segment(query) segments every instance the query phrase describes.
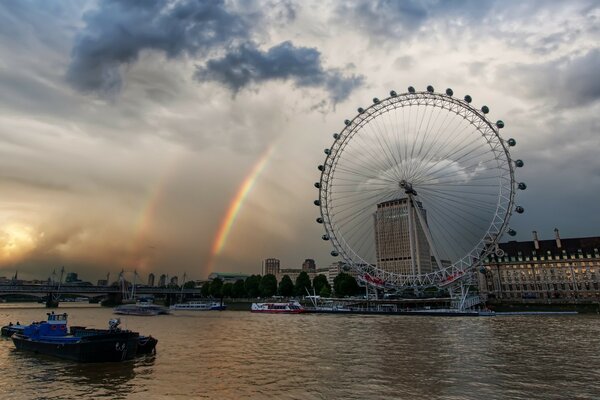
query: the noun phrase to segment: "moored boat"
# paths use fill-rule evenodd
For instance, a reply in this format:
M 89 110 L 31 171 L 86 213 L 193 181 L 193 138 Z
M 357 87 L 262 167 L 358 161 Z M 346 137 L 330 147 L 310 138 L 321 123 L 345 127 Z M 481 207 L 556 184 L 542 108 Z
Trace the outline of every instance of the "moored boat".
M 260 313 L 274 313 L 291 314 L 295 314 L 302 313 L 306 311 L 302 305 L 297 301 L 291 301 L 284 303 L 272 303 L 268 302 L 264 303 L 252 303 L 251 312 Z
M 136 356 L 139 336 L 138 332 L 115 330 L 96 335 L 82 336 L 70 335 L 67 330 L 67 314 L 60 314 L 48 313 L 48 321 L 34 323 L 25 327 L 22 332 L 13 334 L 12 339 L 17 349 L 80 362 L 111 362 L 129 360 Z
M 25 325 L 21 325 L 18 321 L 16 324 L 12 324 L 12 322 L 7 325 L 3 326 L 0 330 L 1 336 L 9 338 L 10 337 L 14 334 L 17 333 L 22 332 L 25 327 Z
M 150 303 L 145 303 L 139 302 L 136 304 L 125 304 L 117 306 L 114 310 L 114 314 L 126 315 L 149 316 L 154 316 L 162 314 L 169 314 L 169 309 L 165 307 L 158 305 Z
M 179 303 L 171 305 L 170 308 L 172 310 L 180 310 L 203 311 L 212 311 L 216 310 L 221 311 L 226 309 L 226 305 L 222 304 L 219 302 L 209 302 L 191 301 L 186 303 Z

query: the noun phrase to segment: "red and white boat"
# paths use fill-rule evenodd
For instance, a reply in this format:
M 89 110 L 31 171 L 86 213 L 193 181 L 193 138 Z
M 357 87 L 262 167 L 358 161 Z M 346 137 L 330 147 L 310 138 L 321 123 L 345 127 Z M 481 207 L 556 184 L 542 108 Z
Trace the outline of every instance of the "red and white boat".
M 286 303 L 252 303 L 251 312 L 262 313 L 279 313 L 290 314 L 305 313 L 305 308 L 297 301 L 290 301 Z

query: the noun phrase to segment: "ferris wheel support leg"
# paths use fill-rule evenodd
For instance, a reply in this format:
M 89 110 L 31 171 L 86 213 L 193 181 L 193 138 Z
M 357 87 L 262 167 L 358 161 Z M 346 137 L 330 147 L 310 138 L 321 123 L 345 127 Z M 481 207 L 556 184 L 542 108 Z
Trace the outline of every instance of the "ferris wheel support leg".
M 435 259 L 438 267 L 440 270 L 443 269 L 442 265 L 441 260 L 438 254 L 435 246 L 433 242 L 430 230 L 419 209 L 415 205 L 415 201 L 413 196 L 411 193 L 407 193 L 410 199 L 411 209 L 414 209 L 417 216 L 419 220 L 421 226 L 425 234 L 428 243 Z M 410 225 L 410 216 L 409 218 L 409 227 Z
M 448 288 L 449 294 L 450 294 L 452 307 L 462 312 L 466 310 L 466 301 L 469 296 L 469 294 L 471 283 L 469 278 L 461 279 L 461 280 Z
M 414 206 L 411 197 L 410 202 L 408 209 L 407 217 L 408 221 L 409 241 L 410 252 L 411 266 L 411 272 L 413 276 L 416 274 L 415 255 L 416 257 L 415 246 L 415 235 L 414 231 L 415 227 L 415 222 L 413 219 L 413 210 Z

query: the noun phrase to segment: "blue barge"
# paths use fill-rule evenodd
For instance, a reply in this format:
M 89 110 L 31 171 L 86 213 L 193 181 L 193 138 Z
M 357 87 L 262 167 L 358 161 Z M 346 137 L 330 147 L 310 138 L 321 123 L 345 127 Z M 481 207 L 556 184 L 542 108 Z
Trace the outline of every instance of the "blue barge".
M 81 336 L 70 335 L 67 329 L 67 314 L 56 314 L 48 312 L 48 320 L 26 326 L 22 331 L 12 335 L 12 339 L 17 349 L 80 362 L 112 362 L 129 360 L 137 356 L 139 334 L 135 332 L 119 330 L 108 330 L 91 335 Z

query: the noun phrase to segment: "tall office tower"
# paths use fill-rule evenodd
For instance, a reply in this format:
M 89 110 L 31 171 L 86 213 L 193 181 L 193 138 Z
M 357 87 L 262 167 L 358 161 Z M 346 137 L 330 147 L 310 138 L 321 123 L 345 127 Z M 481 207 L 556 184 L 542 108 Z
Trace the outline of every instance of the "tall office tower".
M 305 259 L 305 260 L 302 265 L 302 271 L 311 272 L 315 272 L 316 270 L 316 265 L 314 260 L 312 259 Z
M 159 278 L 158 286 L 161 287 L 165 287 L 167 282 L 166 281 L 167 278 L 165 274 L 161 274 Z
M 276 276 L 277 277 L 280 271 L 280 260 L 275 258 L 268 258 L 263 261 L 263 273 L 264 275 L 271 274 Z
M 376 254 L 377 266 L 382 269 L 393 273 L 410 274 L 422 274 L 432 272 L 432 263 L 430 247 L 416 212 L 420 212 L 426 222 L 426 212 L 420 202 L 416 202 L 416 207 L 411 207 L 407 198 L 401 198 L 377 204 L 377 210 L 374 214 L 374 219 Z M 412 227 L 413 235 L 414 261 L 411 255 L 411 236 L 408 228 Z M 408 215 L 410 210 L 412 214 Z
M 153 287 L 155 283 L 155 275 L 152 273 L 151 272 L 148 276 L 148 286 Z

